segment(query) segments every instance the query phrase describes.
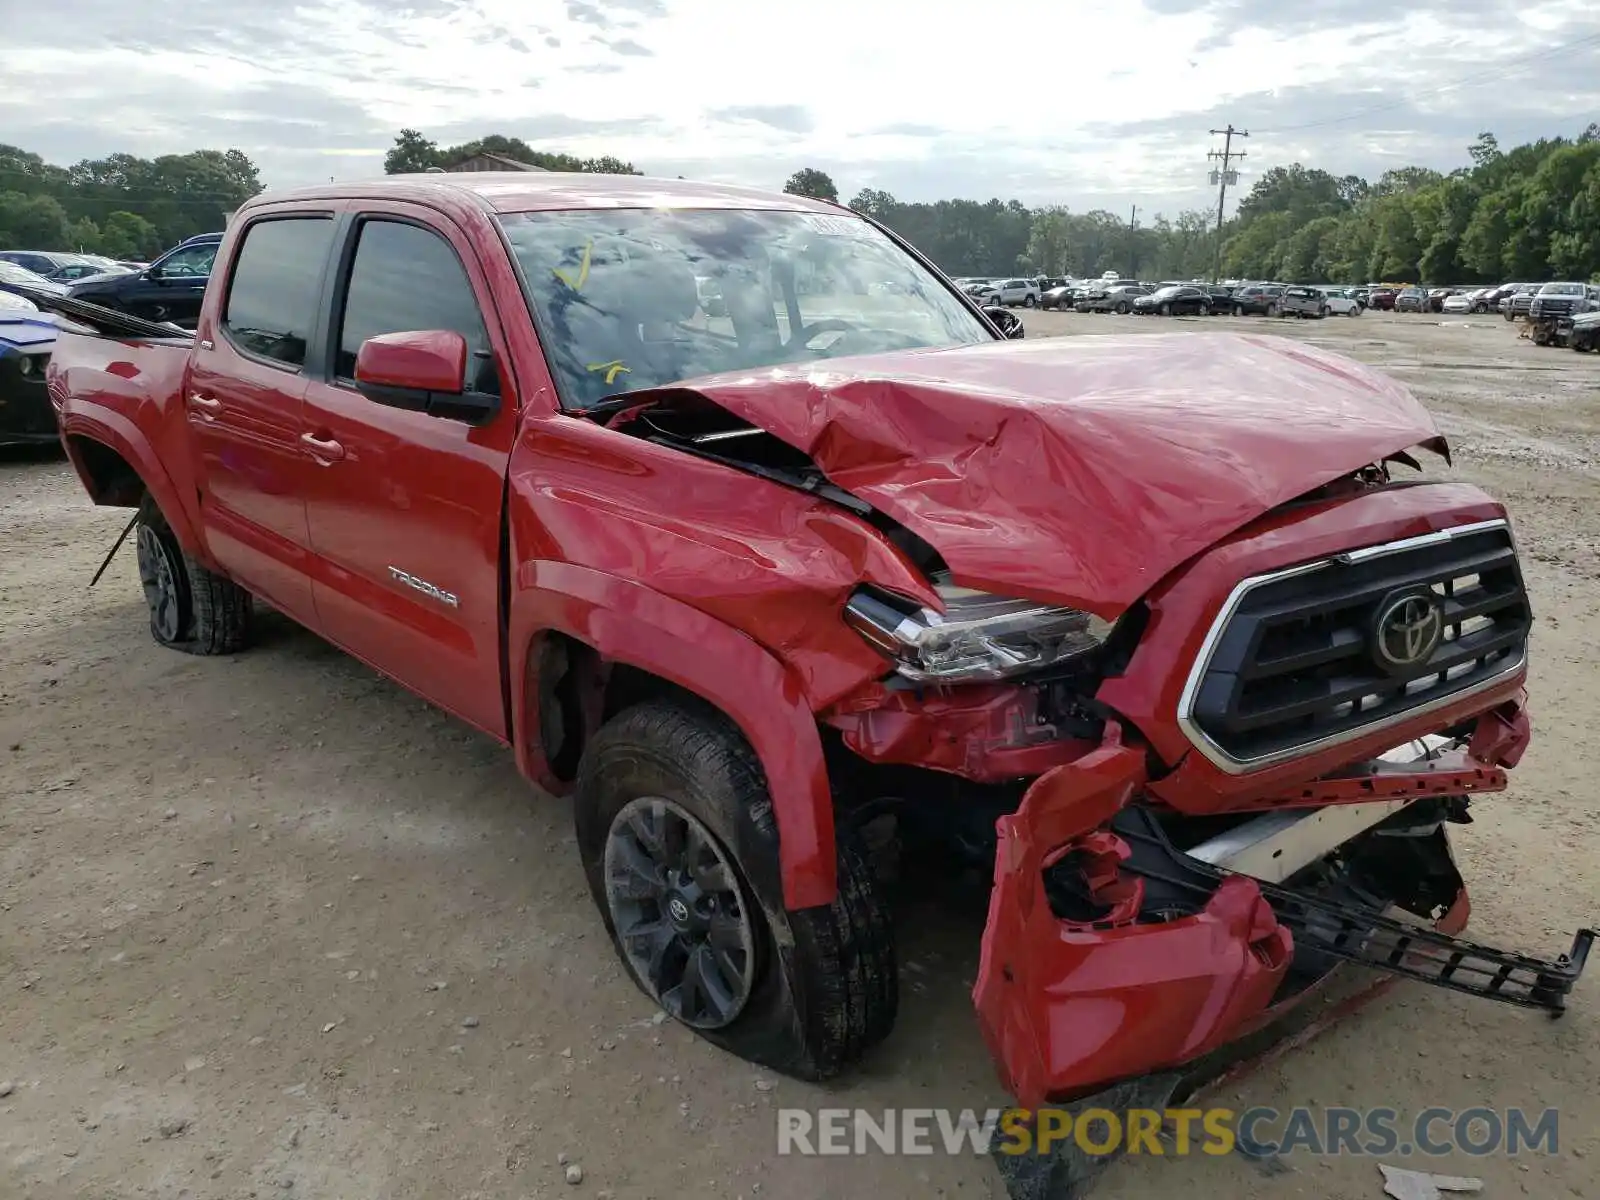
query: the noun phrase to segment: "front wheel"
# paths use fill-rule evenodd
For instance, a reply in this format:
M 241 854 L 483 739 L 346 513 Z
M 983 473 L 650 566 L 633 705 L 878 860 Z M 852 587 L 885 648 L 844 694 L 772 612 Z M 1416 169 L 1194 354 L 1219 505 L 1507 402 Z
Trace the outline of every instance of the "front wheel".
M 1233 315 L 1237 318 L 1241 318 L 1246 315 L 1244 306 L 1236 305 L 1233 311 Z
M 1171 305 L 1167 303 L 1163 303 L 1159 309 L 1160 316 L 1169 317 L 1172 315 L 1172 310 Z
M 1035 305 L 1034 297 L 1030 294 L 1024 296 L 1023 305 L 1026 308 L 1033 308 Z
M 637 986 L 669 1015 L 736 1056 L 796 1077 L 815 1081 L 836 1075 L 890 1033 L 899 995 L 890 918 L 851 829 L 837 828 L 837 894 L 830 906 L 786 911 L 778 871 L 778 832 L 762 767 L 738 729 L 722 714 L 693 702 L 662 700 L 629 708 L 604 725 L 584 752 L 577 779 L 575 814 L 577 841 L 591 893 L 622 961 Z
M 1275 318 L 1279 316 L 1281 311 L 1278 305 L 1274 303 L 1267 306 L 1265 315 L 1271 318 Z
M 238 653 L 250 642 L 253 613 L 252 597 L 244 589 L 201 565 L 185 552 L 156 503 L 147 495 L 141 504 L 137 522 L 136 551 L 140 580 L 147 604 L 151 634 L 157 643 L 182 652 L 206 656 Z

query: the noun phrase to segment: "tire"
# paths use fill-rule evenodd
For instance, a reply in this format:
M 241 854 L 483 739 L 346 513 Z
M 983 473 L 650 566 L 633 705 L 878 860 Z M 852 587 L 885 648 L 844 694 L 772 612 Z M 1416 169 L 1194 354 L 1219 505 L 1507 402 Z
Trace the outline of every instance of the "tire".
M 1360 306 L 1353 306 L 1347 313 L 1348 316 L 1353 318 L 1358 317 L 1361 315 L 1362 310 Z
M 1035 300 L 1031 293 L 1024 296 L 1023 307 L 1032 309 L 1035 305 Z
M 1234 305 L 1233 315 L 1237 318 L 1241 318 L 1246 315 L 1245 308 L 1241 305 Z
M 652 700 L 627 709 L 605 724 L 584 751 L 576 785 L 575 826 L 584 871 L 603 922 L 632 980 L 659 1006 L 714 1044 L 741 1058 L 806 1081 L 834 1077 L 890 1033 L 899 1001 L 893 930 L 860 845 L 847 827 L 837 829 L 838 895 L 829 907 L 785 911 L 778 869 L 778 832 L 761 764 L 735 726 L 722 714 L 691 701 Z M 749 964 L 736 991 L 743 999 L 736 1011 L 719 1013 L 715 1023 L 690 1019 L 683 1000 L 663 1001 L 675 991 L 647 978 L 618 933 L 618 917 L 636 919 L 614 880 L 632 880 L 630 852 L 615 850 L 634 835 L 642 805 L 658 806 L 670 820 L 683 813 L 707 834 L 733 882 L 709 920 L 727 919 L 729 897 L 740 902 L 736 920 L 749 927 Z M 678 916 L 671 903 L 685 893 L 672 892 L 641 927 L 663 930 Z M 666 949 L 654 952 L 655 961 L 672 963 L 697 934 L 671 932 Z M 725 951 L 718 975 L 726 982 L 728 957 Z
M 1118 301 L 1115 306 L 1115 312 L 1120 315 L 1125 315 L 1129 313 L 1130 309 L 1128 302 L 1124 301 Z
M 247 647 L 252 637 L 253 601 L 247 590 L 196 562 L 184 550 L 153 499 L 146 495 L 138 512 L 136 545 L 140 579 L 146 598 L 152 637 L 160 644 L 181 652 L 204 656 L 236 654 Z
M 1275 318 L 1281 315 L 1281 309 L 1275 302 L 1268 305 L 1265 311 L 1265 315 L 1270 318 Z
M 1208 317 L 1212 314 L 1212 310 L 1209 304 L 1202 304 L 1197 311 L 1197 315 L 1201 317 Z
M 1170 304 L 1164 303 L 1159 307 L 1159 314 L 1165 317 L 1170 317 L 1172 314 L 1172 309 Z

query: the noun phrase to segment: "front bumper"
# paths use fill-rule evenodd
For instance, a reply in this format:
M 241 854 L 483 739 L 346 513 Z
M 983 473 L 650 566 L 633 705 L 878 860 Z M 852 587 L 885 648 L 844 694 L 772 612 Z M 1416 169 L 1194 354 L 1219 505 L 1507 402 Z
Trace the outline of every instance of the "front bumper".
M 23 354 L 9 350 L 0 354 L 0 445 L 21 444 L 48 444 L 58 440 L 59 434 L 55 411 L 49 401 L 42 369 L 36 368 L 23 372 Z
M 1026 1109 L 1079 1097 L 1126 1079 L 1178 1069 L 1275 1021 L 1307 994 L 1302 980 L 1285 986 L 1292 965 L 1304 975 L 1306 955 L 1356 961 L 1444 986 L 1558 1012 L 1593 935 L 1580 934 L 1571 962 L 1543 963 L 1436 937 L 1435 944 L 1394 933 L 1407 927 L 1388 920 L 1386 960 L 1362 947 L 1378 946 L 1381 918 L 1367 908 L 1366 934 L 1327 936 L 1328 911 L 1341 911 L 1287 888 L 1239 873 L 1215 871 L 1199 859 L 1173 856 L 1175 880 L 1132 868 L 1127 817 L 1146 818 L 1147 759 L 1143 748 L 1124 743 L 1114 723 L 1098 750 L 1038 778 L 1015 813 L 1001 819 L 993 889 L 973 997 L 984 1035 L 1005 1085 Z M 1330 802 L 1347 804 L 1375 780 L 1379 796 L 1412 797 L 1498 789 L 1529 740 L 1527 716 L 1520 702 L 1485 713 L 1468 745 L 1453 755 L 1399 769 L 1372 763 L 1365 777 L 1346 772 L 1327 786 L 1351 793 Z M 1437 928 L 1452 934 L 1465 925 L 1468 906 L 1439 827 L 1447 868 L 1403 881 L 1434 913 Z M 1524 971 L 1521 992 L 1496 992 L 1505 982 L 1463 984 L 1459 966 L 1441 967 L 1458 949 L 1483 961 Z M 1051 871 L 1065 866 L 1085 883 L 1093 909 L 1059 916 L 1045 882 Z M 1170 907 L 1173 886 L 1197 888 L 1206 899 L 1183 911 Z M 1293 928 L 1303 931 L 1299 958 Z

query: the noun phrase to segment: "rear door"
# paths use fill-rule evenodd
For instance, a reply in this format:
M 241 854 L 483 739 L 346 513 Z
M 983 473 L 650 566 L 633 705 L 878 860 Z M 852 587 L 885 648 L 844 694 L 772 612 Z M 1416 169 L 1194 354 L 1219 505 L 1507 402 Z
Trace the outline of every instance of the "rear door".
M 236 241 L 223 295 L 199 328 L 184 399 L 195 452 L 203 533 L 214 557 L 231 576 L 301 623 L 316 625 L 308 571 L 309 547 L 305 495 L 315 467 L 302 440 L 306 358 L 316 343 L 321 294 L 334 243 L 335 211 L 269 211 L 253 218 Z
M 306 393 L 305 426 L 320 464 L 309 495 L 308 515 L 315 558 L 313 592 L 324 635 L 434 702 L 497 737 L 507 736 L 501 678 L 499 587 L 503 490 L 518 415 L 510 359 L 481 264 L 465 232 L 440 214 L 417 205 L 364 203 L 346 218 L 340 266 L 334 280 L 328 355 Z M 498 413 L 478 426 L 372 403 L 353 387 L 354 363 L 362 341 L 382 333 L 444 329 L 462 333 L 470 349 L 467 387 L 501 395 Z

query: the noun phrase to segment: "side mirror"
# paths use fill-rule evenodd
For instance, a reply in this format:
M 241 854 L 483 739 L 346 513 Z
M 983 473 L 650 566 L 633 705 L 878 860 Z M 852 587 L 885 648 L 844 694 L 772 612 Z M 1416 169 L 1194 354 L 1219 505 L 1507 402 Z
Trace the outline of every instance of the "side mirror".
M 1024 338 L 1024 328 L 1022 320 L 1009 308 L 997 305 L 983 307 L 983 312 L 1000 331 L 1006 339 L 1015 340 Z
M 465 390 L 463 383 L 468 360 L 467 340 L 458 332 L 445 330 L 396 332 L 367 339 L 358 350 L 354 375 L 357 390 L 371 402 L 477 425 L 489 420 L 498 411 L 499 397 Z

